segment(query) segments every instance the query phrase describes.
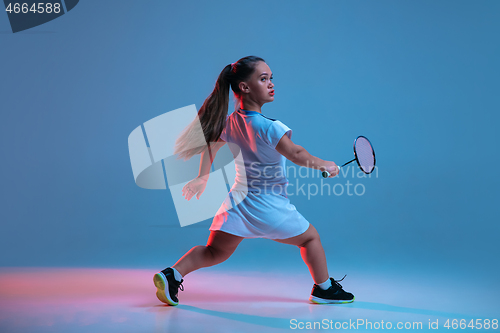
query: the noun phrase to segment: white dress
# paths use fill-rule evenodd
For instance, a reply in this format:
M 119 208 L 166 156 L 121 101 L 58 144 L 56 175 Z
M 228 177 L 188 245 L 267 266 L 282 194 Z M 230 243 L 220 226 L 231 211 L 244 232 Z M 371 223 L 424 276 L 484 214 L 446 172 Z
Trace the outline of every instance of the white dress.
M 300 235 L 308 229 L 309 223 L 296 209 L 287 197 L 286 190 L 288 183 L 285 168 L 286 158 L 274 149 L 285 133 L 291 138 L 292 130 L 278 120 L 267 117 L 256 111 L 238 109 L 226 118 L 226 125 L 221 135 L 221 139 L 227 142 L 235 159 L 236 172 L 235 182 L 214 218 L 210 230 L 220 230 L 228 233 L 247 238 L 258 238 L 283 239 Z M 242 159 L 236 159 L 240 152 Z

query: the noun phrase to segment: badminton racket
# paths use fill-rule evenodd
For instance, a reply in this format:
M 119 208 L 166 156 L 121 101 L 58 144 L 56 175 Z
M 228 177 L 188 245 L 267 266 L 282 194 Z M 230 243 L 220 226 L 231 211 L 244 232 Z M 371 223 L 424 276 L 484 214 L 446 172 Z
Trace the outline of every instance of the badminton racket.
M 376 159 L 375 158 L 375 153 L 373 147 L 370 142 L 366 137 L 362 136 L 358 136 L 355 140 L 353 146 L 355 158 L 339 167 L 339 171 L 343 167 L 352 162 L 356 161 L 360 169 L 366 174 L 370 174 L 375 168 Z M 323 171 L 322 174 L 324 178 L 328 178 L 331 174 L 327 171 Z

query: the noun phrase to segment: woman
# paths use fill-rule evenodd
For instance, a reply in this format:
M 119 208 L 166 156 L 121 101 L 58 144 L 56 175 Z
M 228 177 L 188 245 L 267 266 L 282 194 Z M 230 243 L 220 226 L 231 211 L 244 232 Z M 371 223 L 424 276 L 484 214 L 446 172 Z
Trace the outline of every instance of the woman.
M 298 165 L 330 172 L 330 177 L 335 177 L 340 171 L 334 162 L 322 160 L 309 154 L 305 149 L 291 141 L 291 129 L 278 120 L 263 116 L 261 106 L 274 100 L 274 85 L 272 81 L 272 71 L 261 57 L 248 56 L 226 66 L 218 77 L 214 90 L 199 110 L 197 118 L 178 139 L 175 153 L 186 159 L 201 152 L 199 176 L 185 185 L 182 191 L 187 201 L 196 195 L 198 200 L 206 186 L 212 162 L 218 150 L 227 142 L 235 158 L 241 151 L 242 161 L 236 164 L 236 174 L 235 183 L 213 220 L 207 246 L 195 246 L 173 265 L 156 274 L 154 280 L 159 300 L 170 305 L 178 305 L 178 289 L 183 290 L 183 276 L 202 267 L 212 266 L 227 260 L 244 238 L 267 238 L 283 243 L 298 246 L 315 283 L 309 298 L 313 303 L 346 303 L 354 301 L 352 293 L 345 292 L 337 281 L 329 277 L 325 254 L 317 231 L 291 204 L 286 194 L 288 182 L 284 172 L 286 158 Z M 229 87 L 234 93 L 237 109 L 228 117 Z M 206 142 L 213 143 L 208 148 Z

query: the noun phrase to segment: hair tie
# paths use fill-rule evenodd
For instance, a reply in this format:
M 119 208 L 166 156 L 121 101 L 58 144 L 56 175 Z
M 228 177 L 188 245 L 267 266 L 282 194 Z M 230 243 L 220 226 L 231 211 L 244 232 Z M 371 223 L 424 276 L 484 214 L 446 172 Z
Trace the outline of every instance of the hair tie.
M 229 64 L 231 65 L 231 70 L 233 70 L 236 63 L 235 61 L 234 63 Z

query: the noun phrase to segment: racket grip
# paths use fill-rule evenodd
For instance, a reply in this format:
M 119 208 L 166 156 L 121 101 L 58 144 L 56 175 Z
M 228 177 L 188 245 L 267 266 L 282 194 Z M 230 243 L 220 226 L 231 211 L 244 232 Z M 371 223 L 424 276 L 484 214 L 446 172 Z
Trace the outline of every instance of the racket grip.
M 331 174 L 327 171 L 323 171 L 322 174 L 322 175 L 324 178 L 328 178 L 330 175 Z M 338 168 L 340 173 L 340 168 L 342 167 L 338 166 Z

